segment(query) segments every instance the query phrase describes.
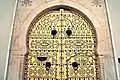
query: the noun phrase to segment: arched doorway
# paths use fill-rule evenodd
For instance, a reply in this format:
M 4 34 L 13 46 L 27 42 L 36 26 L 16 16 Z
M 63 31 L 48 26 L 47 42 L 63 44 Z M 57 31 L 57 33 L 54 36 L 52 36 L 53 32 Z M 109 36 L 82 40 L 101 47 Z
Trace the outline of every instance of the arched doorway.
M 68 9 L 58 8 L 60 9 L 54 9 L 47 12 L 41 15 L 38 15 L 32 22 L 28 30 L 27 37 L 27 53 L 25 59 L 25 63 L 24 80 L 100 80 L 99 60 L 98 55 L 96 51 L 97 42 L 96 33 L 94 27 L 88 18 L 84 15 Z

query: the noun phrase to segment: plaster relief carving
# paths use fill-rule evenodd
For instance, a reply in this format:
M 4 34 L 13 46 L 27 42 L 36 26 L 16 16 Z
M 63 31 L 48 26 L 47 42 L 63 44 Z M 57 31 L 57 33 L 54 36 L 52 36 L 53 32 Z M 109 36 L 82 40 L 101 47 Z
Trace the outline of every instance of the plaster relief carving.
M 98 7 L 102 7 L 101 0 L 92 0 L 92 2 L 90 3 L 94 4 L 92 5 Z
M 22 2 L 22 6 L 31 6 L 32 4 L 31 5 L 32 1 L 30 0 L 23 0 Z

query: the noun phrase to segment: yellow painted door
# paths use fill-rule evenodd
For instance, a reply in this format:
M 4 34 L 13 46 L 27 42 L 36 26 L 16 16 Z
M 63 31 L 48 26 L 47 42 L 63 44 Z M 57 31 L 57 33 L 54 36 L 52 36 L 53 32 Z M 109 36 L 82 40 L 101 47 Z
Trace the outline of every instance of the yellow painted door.
M 100 80 L 99 67 L 99 59 L 96 50 L 97 43 L 95 30 L 93 25 L 92 24 L 86 16 L 82 14 L 74 12 L 74 11 L 62 9 L 55 9 L 57 10 L 52 10 L 41 15 L 41 14 L 36 17 L 32 22 L 28 30 L 27 37 L 27 51 L 25 59 L 25 63 L 24 80 Z

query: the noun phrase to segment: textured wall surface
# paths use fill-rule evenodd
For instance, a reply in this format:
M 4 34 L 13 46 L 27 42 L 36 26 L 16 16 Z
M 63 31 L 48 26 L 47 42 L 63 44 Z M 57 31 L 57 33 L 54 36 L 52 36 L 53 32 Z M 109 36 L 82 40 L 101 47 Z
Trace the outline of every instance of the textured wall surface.
M 70 6 L 79 10 L 85 14 L 86 14 L 88 18 L 92 21 L 93 24 L 96 29 L 98 41 L 98 45 L 97 52 L 98 53 L 100 57 L 101 69 L 102 76 L 102 80 L 117 80 L 116 77 L 115 69 L 114 67 L 113 54 L 111 42 L 110 33 L 108 23 L 105 6 L 103 0 L 84 0 L 80 1 L 76 0 L 33 0 L 35 1 L 27 0 L 19 0 L 18 3 L 15 17 L 15 21 L 13 27 L 14 25 L 13 32 L 12 41 L 12 45 L 10 51 L 10 57 L 8 75 L 8 80 L 22 80 L 21 77 L 22 79 L 23 63 L 24 55 L 26 52 L 26 33 L 29 26 L 31 22 L 35 17 L 38 14 L 43 10 L 50 7 L 60 5 L 65 5 Z M 109 65 L 110 64 L 112 65 Z

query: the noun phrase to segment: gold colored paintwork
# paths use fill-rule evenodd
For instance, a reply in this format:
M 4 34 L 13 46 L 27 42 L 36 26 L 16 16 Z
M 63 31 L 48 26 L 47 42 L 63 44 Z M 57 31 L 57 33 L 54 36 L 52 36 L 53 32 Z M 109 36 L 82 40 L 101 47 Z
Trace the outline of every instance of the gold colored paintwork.
M 33 22 L 28 31 L 27 42 L 28 49 L 28 53 L 26 57 L 25 68 L 24 80 L 70 80 L 100 80 L 99 68 L 98 57 L 94 54 L 96 54 L 95 48 L 96 50 L 96 35 L 92 25 L 87 21 L 87 19 L 80 14 L 77 13 L 73 11 L 63 10 L 65 9 L 59 9 L 61 10 L 56 10 L 50 11 L 46 13 L 39 17 Z M 38 55 L 39 56 L 47 56 L 47 60 L 45 61 L 41 61 L 37 60 Z M 46 70 L 45 65 L 46 62 L 50 62 L 52 64 L 50 70 L 48 71 Z M 54 39 L 53 36 L 51 34 L 51 29 L 52 31 L 53 25 L 57 31 L 57 35 L 54 36 Z M 76 62 L 79 64 L 77 70 L 74 70 L 71 64 L 73 63 L 71 62 Z M 67 30 L 69 26 L 72 31 L 72 35 L 69 37 L 67 36 L 66 31 Z

